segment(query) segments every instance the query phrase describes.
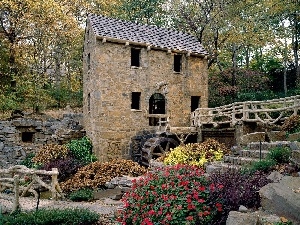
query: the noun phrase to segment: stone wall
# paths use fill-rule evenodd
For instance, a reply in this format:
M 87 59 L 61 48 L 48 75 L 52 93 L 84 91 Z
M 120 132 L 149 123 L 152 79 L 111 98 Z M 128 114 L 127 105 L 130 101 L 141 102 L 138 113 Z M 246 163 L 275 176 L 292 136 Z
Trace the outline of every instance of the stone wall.
M 154 132 L 158 128 L 154 126 L 149 126 L 149 101 L 151 96 L 156 93 L 163 95 L 165 99 L 166 117 L 169 117 L 171 127 L 190 127 L 191 103 L 191 96 L 196 96 L 200 98 L 199 107 L 207 107 L 208 95 L 207 60 L 203 58 L 194 56 L 190 56 L 185 53 L 176 53 L 165 50 L 153 49 L 148 49 L 142 46 L 129 45 L 101 40 L 95 37 L 88 23 L 85 41 L 83 67 L 84 78 L 83 82 L 84 86 L 84 106 L 83 110 L 87 134 L 91 139 L 93 143 L 95 152 L 100 161 L 106 161 L 112 158 L 116 158 L 121 157 L 125 158 L 129 156 L 131 138 L 142 132 Z M 140 48 L 140 67 L 135 67 L 131 66 L 131 48 Z M 174 72 L 173 64 L 174 58 L 174 54 L 182 54 L 182 72 Z M 132 96 L 132 92 L 140 92 L 140 109 L 131 109 Z
M 47 119 L 20 118 L 16 118 L 5 121 L 0 121 L 0 168 L 6 168 L 20 163 L 28 154 L 37 152 L 42 145 L 52 143 L 59 144 L 63 144 L 72 139 L 77 139 L 83 137 L 85 134 L 82 124 L 83 119 L 82 114 L 66 114 L 60 119 L 55 119 L 51 118 Z

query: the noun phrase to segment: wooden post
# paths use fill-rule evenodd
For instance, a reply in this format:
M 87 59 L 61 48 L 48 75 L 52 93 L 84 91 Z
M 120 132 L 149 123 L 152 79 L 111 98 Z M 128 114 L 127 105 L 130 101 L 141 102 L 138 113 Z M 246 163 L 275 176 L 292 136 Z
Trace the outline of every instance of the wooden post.
M 14 178 L 14 187 L 15 199 L 14 197 L 12 212 L 14 212 L 18 210 L 19 208 L 19 175 L 15 175 Z
M 297 96 L 295 96 L 294 99 L 294 106 L 293 107 L 294 111 L 293 115 L 296 116 L 297 114 L 298 109 L 298 105 L 297 102 L 298 104 Z
M 236 115 L 235 117 L 236 112 L 235 107 L 235 103 L 233 103 L 232 108 L 232 116 L 231 121 L 232 119 L 231 124 L 234 125 L 236 124 Z
M 52 168 L 52 172 L 53 172 L 52 176 L 51 187 L 52 199 L 58 200 L 57 199 L 57 194 L 56 187 L 58 184 L 58 178 L 57 180 L 58 174 L 58 169 L 56 168 Z

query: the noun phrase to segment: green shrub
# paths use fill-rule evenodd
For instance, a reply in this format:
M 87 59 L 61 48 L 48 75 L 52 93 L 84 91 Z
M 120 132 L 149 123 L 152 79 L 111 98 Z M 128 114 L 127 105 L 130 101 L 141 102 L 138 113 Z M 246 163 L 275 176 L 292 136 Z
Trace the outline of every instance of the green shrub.
M 85 201 L 89 201 L 93 200 L 94 196 L 94 193 L 92 189 L 81 189 L 79 190 L 78 190 L 74 192 L 73 192 L 69 195 L 69 199 L 76 202 Z
M 222 160 L 224 154 L 227 154 L 229 151 L 224 144 L 220 143 L 217 141 L 213 139 L 208 139 L 202 143 L 195 143 L 191 144 L 181 145 L 168 152 L 163 162 L 167 165 L 186 164 L 193 165 L 202 166 L 207 162 Z
M 41 210 L 29 212 L 24 212 L 11 215 L 2 217 L 2 221 L 3 220 L 1 224 L 6 225 L 71 225 L 88 224 L 92 224 L 96 223 L 99 219 L 99 215 L 97 213 L 84 209 L 65 209 L 61 210 L 57 209 L 41 209 Z
M 259 171 L 266 173 L 269 172 L 273 169 L 276 164 L 276 161 L 267 159 L 265 160 L 263 160 L 255 162 L 248 168 L 247 167 L 245 171 L 244 172 L 256 173 L 254 172 Z
M 285 147 L 279 146 L 281 147 L 277 147 L 270 149 L 270 150 L 267 156 L 267 159 L 275 161 L 277 164 L 288 163 L 291 156 L 291 149 L 289 147 Z
M 122 200 L 124 203 L 124 210 L 121 211 L 117 219 L 122 224 L 130 225 L 141 224 L 187 224 L 192 225 L 211 224 L 215 216 L 223 211 L 221 199 L 217 197 L 212 200 L 210 198 L 210 194 L 214 189 L 222 188 L 222 184 L 214 185 L 210 185 L 207 178 L 204 174 L 204 171 L 197 166 L 183 165 L 178 165 L 161 168 L 146 174 L 143 178 L 133 181 L 133 185 L 130 191 L 126 193 Z
M 83 138 L 77 140 L 73 140 L 71 141 L 66 145 L 67 147 L 71 152 L 73 156 L 77 159 L 85 162 L 88 163 L 97 161 L 97 160 L 96 156 L 92 154 L 92 144 L 91 140 L 87 137 L 83 137 Z
M 31 154 L 26 155 L 25 159 L 22 161 L 21 161 L 20 165 L 23 165 L 27 167 L 28 168 L 35 168 L 35 165 L 33 161 L 31 160 L 33 159 L 35 155 L 34 153 L 29 153 Z

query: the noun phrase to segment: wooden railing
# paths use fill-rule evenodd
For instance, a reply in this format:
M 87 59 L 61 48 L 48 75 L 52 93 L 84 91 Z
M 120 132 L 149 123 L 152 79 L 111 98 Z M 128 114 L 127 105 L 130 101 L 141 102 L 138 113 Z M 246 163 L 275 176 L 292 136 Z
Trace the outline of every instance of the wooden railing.
M 16 211 L 20 206 L 19 200 L 19 196 L 23 197 L 28 193 L 32 193 L 38 199 L 38 194 L 37 190 L 44 188 L 48 190 L 52 193 L 52 199 L 57 200 L 58 197 L 62 198 L 63 194 L 58 182 L 57 176 L 59 175 L 57 168 L 53 168 L 52 171 L 40 170 L 30 169 L 25 166 L 21 165 L 17 165 L 6 169 L 0 169 L 0 191 L 9 190 L 14 193 L 14 197 L 12 198 L 7 197 L 6 199 L 13 202 L 13 207 L 12 211 Z M 46 177 L 50 177 L 49 182 L 44 181 L 40 176 Z
M 229 123 L 233 126 L 241 121 L 254 122 L 260 122 L 266 124 L 273 124 L 279 121 L 279 120 L 283 120 L 292 115 L 297 115 L 298 111 L 300 107 L 300 95 L 295 96 L 283 98 L 264 101 L 258 101 L 236 102 L 231 104 L 213 108 L 199 108 L 192 112 L 191 117 L 191 127 L 201 127 L 205 124 L 212 124 L 215 126 L 222 123 Z

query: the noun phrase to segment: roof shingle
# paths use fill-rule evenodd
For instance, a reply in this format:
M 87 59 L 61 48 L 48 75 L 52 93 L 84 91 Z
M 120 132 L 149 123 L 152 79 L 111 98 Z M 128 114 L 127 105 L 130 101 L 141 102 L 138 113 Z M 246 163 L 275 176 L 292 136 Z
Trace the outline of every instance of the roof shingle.
M 154 47 L 158 48 L 175 50 L 184 51 L 196 54 L 204 55 L 208 55 L 207 51 L 203 47 L 200 43 L 194 36 L 177 31 L 172 30 L 158 27 L 151 25 L 145 25 L 122 20 L 115 19 L 91 14 L 88 18 L 94 31 L 97 36 L 112 38 L 144 44 L 149 44 Z

